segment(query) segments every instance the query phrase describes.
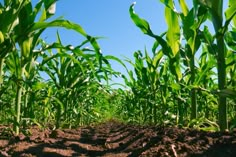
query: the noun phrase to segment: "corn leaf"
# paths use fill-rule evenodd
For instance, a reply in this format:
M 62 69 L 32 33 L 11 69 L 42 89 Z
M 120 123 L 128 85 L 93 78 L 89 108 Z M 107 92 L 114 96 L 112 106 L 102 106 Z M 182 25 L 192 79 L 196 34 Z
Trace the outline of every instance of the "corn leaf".
M 160 0 L 160 3 L 161 1 L 164 5 L 165 3 L 165 6 L 173 10 L 174 10 L 173 0 Z
M 175 57 L 177 58 L 170 59 L 170 65 L 169 65 L 171 72 L 175 75 L 176 79 L 176 80 L 180 81 L 182 78 L 182 74 L 180 66 L 180 63 L 178 59 L 178 56 Z
M 160 36 L 153 34 L 153 32 L 152 32 L 148 23 L 146 20 L 142 19 L 136 14 L 135 15 L 134 9 L 134 5 L 133 3 L 130 7 L 129 11 L 130 13 L 131 18 L 137 27 L 139 27 L 143 33 L 148 35 L 156 39 L 156 41 L 159 42 L 155 44 L 159 45 L 157 44 L 159 43 L 162 47 L 163 51 L 164 54 L 170 57 L 173 57 L 171 50 L 172 49 L 168 46 L 167 42 L 161 37 L 166 33 L 164 33 Z M 154 46 L 154 48 L 153 51 L 155 48 Z
M 124 67 L 126 67 L 122 60 L 114 56 L 110 55 L 107 55 L 103 57 L 109 60 L 113 60 L 116 61 L 122 65 Z
M 46 18 L 48 18 L 55 14 L 56 10 L 56 1 L 58 0 L 43 0 L 46 13 Z
M 143 33 L 151 36 L 153 35 L 152 31 L 151 31 L 149 23 L 145 20 L 140 18 L 139 17 L 136 13 L 135 15 L 134 9 L 134 5 L 136 4 L 132 4 L 130 7 L 129 11 L 131 18 L 136 25 L 136 26 L 140 28 Z
M 186 15 L 187 17 L 187 15 L 189 11 L 186 3 L 185 0 L 179 0 L 180 6 L 185 17 Z
M 165 10 L 165 16 L 166 22 L 168 26 L 167 34 L 166 35 L 167 41 L 172 50 L 172 53 L 173 57 L 177 55 L 176 54 L 179 52 L 180 46 L 180 28 L 178 20 L 178 16 L 173 10 L 168 7 L 166 7 Z
M 157 69 L 159 67 L 161 59 L 163 58 L 163 53 L 161 49 L 154 57 L 153 61 L 154 69 Z
M 235 17 L 236 13 L 236 8 L 235 1 L 233 0 L 229 0 L 229 7 L 225 12 L 226 21 L 224 26 L 225 30 L 226 33 L 226 28 L 228 28 L 228 26 L 232 20 L 235 27 L 236 25 L 236 15 Z
M 29 28 L 27 32 L 28 32 L 27 34 L 31 32 L 38 31 L 36 30 L 52 27 L 62 27 L 67 29 L 71 29 L 77 32 L 86 37 L 88 37 L 86 33 L 80 25 L 78 24 L 73 23 L 67 20 L 53 20 L 55 21 L 47 22 L 38 22 L 33 24 L 32 27 Z

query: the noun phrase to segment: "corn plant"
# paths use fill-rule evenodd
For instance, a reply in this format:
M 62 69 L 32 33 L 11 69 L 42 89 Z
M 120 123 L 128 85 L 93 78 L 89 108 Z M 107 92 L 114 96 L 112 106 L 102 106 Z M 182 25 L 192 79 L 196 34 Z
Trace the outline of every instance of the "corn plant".
M 198 11 L 193 9 L 189 11 L 188 7 L 184 1 L 180 1 L 180 5 L 182 10 L 182 13 L 177 12 L 173 1 L 160 1 L 166 5 L 165 12 L 166 20 L 168 27 L 166 34 L 166 41 L 158 36 L 153 34 L 149 27 L 149 24 L 145 20 L 141 19 L 136 15 L 135 16 L 131 5 L 130 11 L 131 17 L 137 26 L 141 28 L 144 33 L 150 36 L 155 38 L 162 46 L 166 55 L 170 58 L 171 62 L 170 66 L 170 70 L 176 75 L 176 80 L 178 81 L 182 79 L 180 68 L 180 44 L 181 40 L 180 36 L 181 32 L 180 31 L 181 27 L 179 25 L 179 19 L 182 19 L 182 24 L 183 36 L 187 42 L 184 48 L 185 52 L 183 52 L 185 56 L 187 62 L 185 65 L 190 68 L 191 80 L 191 85 L 193 85 L 195 81 L 195 55 L 200 45 L 200 38 L 197 37 L 199 28 L 206 18 L 205 14 L 201 13 L 201 15 L 197 15 Z M 197 110 L 196 93 L 194 87 L 191 91 L 191 102 L 192 106 L 191 119 L 197 118 Z M 194 20 L 197 19 L 197 21 Z
M 96 57 L 100 60 L 100 65 L 101 63 L 100 54 L 99 56 L 100 51 L 95 39 L 85 33 L 85 32 L 80 25 L 61 19 L 57 19 L 49 22 L 45 22 L 55 13 L 56 0 L 45 1 L 47 0 L 41 0 L 33 7 L 30 0 L 23 1 L 19 0 L 13 2 L 8 0 L 4 0 L 4 5 L 0 5 L 1 12 L 0 15 L 0 20 L 5 22 L 0 26 L 1 46 L 1 58 L 0 60 L 1 70 L 4 63 L 4 59 L 9 53 L 13 52 L 17 52 L 18 54 L 19 67 L 16 69 L 19 69 L 17 77 L 17 84 L 15 104 L 16 112 L 15 121 L 14 126 L 16 134 L 19 134 L 19 126 L 21 114 L 22 98 L 23 91 L 25 90 L 24 87 L 26 77 L 25 77 L 28 69 L 27 66 L 32 62 L 33 56 L 33 51 L 38 44 L 40 35 L 46 28 L 51 27 L 63 27 L 68 29 L 72 29 L 87 38 L 90 42 L 95 48 L 97 53 Z M 15 45 L 19 45 L 20 51 L 16 50 L 19 48 Z M 38 19 L 38 14 L 42 13 L 40 17 Z
M 165 4 L 165 17 L 168 28 L 165 35 L 166 39 L 162 38 L 165 36 L 159 36 L 154 34 L 151 29 L 148 22 L 134 13 L 134 3 L 130 8 L 130 15 L 134 23 L 141 29 L 143 33 L 152 37 L 160 44 L 163 52 L 170 60 L 170 70 L 176 77 L 176 82 L 181 84 L 181 80 L 187 80 L 183 83 L 191 89 L 191 119 L 196 119 L 198 111 L 196 90 L 202 88 L 200 87 L 206 85 L 205 81 L 200 80 L 206 78 L 206 71 L 215 67 L 214 65 L 213 58 L 207 58 L 210 62 L 206 65 L 200 64 L 201 73 L 196 74 L 197 69 L 195 59 L 195 55 L 201 46 L 206 46 L 208 51 L 203 53 L 209 53 L 216 57 L 217 63 L 217 67 L 218 89 L 219 101 L 218 103 L 219 123 L 221 130 L 227 129 L 226 96 L 222 93 L 227 93 L 226 95 L 233 95 L 235 94 L 234 90 L 226 88 L 226 78 L 228 74 L 233 75 L 225 69 L 227 69 L 225 56 L 229 56 L 227 57 L 229 64 L 228 69 L 232 70 L 230 65 L 234 64 L 232 52 L 227 52 L 224 43 L 225 34 L 229 27 L 231 21 L 235 22 L 235 6 L 231 0 L 229 2 L 229 7 L 226 11 L 226 20 L 223 26 L 223 1 L 218 0 L 214 1 L 193 1 L 193 8 L 189 10 L 188 6 L 186 5 L 185 1 L 179 1 L 180 8 L 182 12 L 178 12 L 174 5 L 174 1 L 172 0 L 165 1 L 161 0 L 162 3 Z M 216 34 L 214 37 L 209 32 L 206 25 L 202 31 L 201 27 L 209 17 L 210 14 Z M 233 45 L 232 41 L 234 29 L 227 36 L 231 41 L 230 45 Z M 208 93 L 212 90 L 214 94 L 214 85 L 207 87 Z M 184 79 L 182 74 L 183 70 L 187 74 Z M 181 47 L 181 36 L 185 41 Z M 179 21 L 183 24 L 180 27 Z M 204 42 L 207 45 L 203 45 Z M 200 103 L 206 103 L 204 101 Z M 179 67 L 182 66 L 182 69 Z M 202 107 L 202 104 L 199 106 Z M 213 84 L 215 84 L 214 80 Z
M 100 58 L 98 58 L 96 53 L 93 49 L 92 50 L 83 46 L 89 42 L 89 40 L 82 42 L 82 44 L 74 48 L 71 47 L 71 45 L 63 46 L 60 38 L 58 33 L 58 42 L 54 43 L 50 45 L 43 44 L 45 48 L 45 51 L 43 55 L 42 63 L 40 64 L 41 70 L 47 73 L 50 78 L 54 83 L 54 94 L 50 98 L 54 100 L 53 103 L 56 107 L 54 108 L 57 110 L 56 114 L 56 126 L 57 128 L 61 126 L 60 121 L 61 119 L 68 120 L 68 125 L 72 119 L 73 121 L 73 115 L 76 108 L 84 109 L 86 107 L 84 105 L 88 106 L 92 103 L 86 103 L 82 105 L 85 100 L 80 100 L 79 96 L 85 95 L 85 97 L 90 97 L 90 102 L 93 94 L 89 95 L 89 91 L 98 88 L 99 83 L 97 82 L 103 79 L 109 79 L 105 76 L 110 74 L 108 73 L 113 71 L 111 69 L 109 70 L 109 66 L 105 69 L 105 64 L 109 65 L 105 58 L 102 59 L 106 61 L 101 68 L 100 62 Z M 81 111 L 80 115 L 80 119 L 82 119 L 84 115 Z M 106 74 L 104 75 L 100 74 L 103 72 Z M 57 52 L 53 51 L 54 48 Z M 79 105 L 76 107 L 74 106 Z
M 126 97 L 127 101 L 123 104 L 128 104 L 124 109 L 128 115 L 131 114 L 131 115 L 127 117 L 134 117 L 131 121 L 135 121 L 141 123 L 145 123 L 145 122 L 157 124 L 164 124 L 168 120 L 167 116 L 163 116 L 170 111 L 170 114 L 174 114 L 173 109 L 174 108 L 173 104 L 168 103 L 170 100 L 170 89 L 175 88 L 174 77 L 171 73 L 167 70 L 170 64 L 168 58 L 164 57 L 163 51 L 158 48 L 159 46 L 158 42 L 155 42 L 152 51 L 154 56 L 150 56 L 146 50 L 144 56 L 141 51 L 134 52 L 135 61 L 127 60 L 134 68 L 134 72 L 131 70 L 126 69 L 128 73 L 128 77 L 123 75 L 126 85 L 132 90 L 125 92 Z
M 216 58 L 217 62 L 218 80 L 218 88 L 220 92 L 226 90 L 227 90 L 227 86 L 226 81 L 227 74 L 226 67 L 227 69 L 226 61 L 225 57 L 227 53 L 225 45 L 225 34 L 229 28 L 229 24 L 230 24 L 232 20 L 235 24 L 235 19 L 236 9 L 233 1 L 231 0 L 228 1 L 229 7 L 226 11 L 225 14 L 225 23 L 223 24 L 224 20 L 223 15 L 223 0 L 217 0 L 213 1 L 199 1 L 198 4 L 205 7 L 209 12 L 211 16 L 212 21 L 216 35 Z M 219 122 L 221 130 L 229 129 L 228 128 L 227 111 L 227 107 L 226 96 L 219 94 L 219 99 L 218 103 L 219 107 Z

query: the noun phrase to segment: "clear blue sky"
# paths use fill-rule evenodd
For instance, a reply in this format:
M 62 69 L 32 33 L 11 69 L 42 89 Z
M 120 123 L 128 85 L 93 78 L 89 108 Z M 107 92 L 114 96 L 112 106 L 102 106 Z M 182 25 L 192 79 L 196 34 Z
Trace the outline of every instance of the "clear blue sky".
M 133 23 L 129 15 L 129 6 L 132 4 L 133 0 L 101 0 L 97 1 L 93 0 L 59 0 L 57 3 L 56 17 L 62 16 L 66 19 L 70 20 L 81 25 L 85 30 L 89 34 L 93 36 L 101 36 L 106 38 L 98 40 L 104 54 L 110 54 L 120 57 L 118 56 L 124 55 L 131 58 L 133 52 L 137 50 L 143 50 L 146 45 L 149 49 L 153 43 L 153 40 L 149 37 L 145 36 Z M 148 20 L 150 23 L 154 32 L 158 33 L 162 33 L 166 27 L 163 13 L 164 11 L 164 5 L 157 0 L 150 0 L 146 1 L 142 0 L 138 0 L 134 10 L 142 17 Z M 64 39 L 65 43 L 72 44 L 77 44 L 81 41 L 78 35 L 71 31 L 61 31 L 61 28 L 59 31 L 61 35 L 62 39 Z M 43 37 L 51 38 L 51 36 L 55 36 L 55 31 L 51 30 L 44 33 Z

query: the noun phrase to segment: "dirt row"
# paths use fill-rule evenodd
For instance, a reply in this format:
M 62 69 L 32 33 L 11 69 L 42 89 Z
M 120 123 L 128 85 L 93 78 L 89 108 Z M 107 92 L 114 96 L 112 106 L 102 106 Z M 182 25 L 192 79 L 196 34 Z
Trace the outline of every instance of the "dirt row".
M 218 133 L 206 132 L 188 129 L 182 129 L 174 127 L 168 128 L 152 126 L 147 126 L 129 125 L 112 120 L 107 122 L 91 126 L 81 127 L 74 129 L 64 129 L 58 130 L 40 129 L 35 126 L 29 129 L 30 136 L 21 135 L 17 137 L 11 136 L 7 131 L 7 126 L 0 126 L 0 157 L 18 156 L 21 157 L 45 157 L 82 156 L 128 157 L 149 156 L 167 157 L 171 156 L 176 157 L 187 157 L 191 156 L 198 157 L 232 157 L 236 156 L 236 132 L 224 133 L 216 132 Z

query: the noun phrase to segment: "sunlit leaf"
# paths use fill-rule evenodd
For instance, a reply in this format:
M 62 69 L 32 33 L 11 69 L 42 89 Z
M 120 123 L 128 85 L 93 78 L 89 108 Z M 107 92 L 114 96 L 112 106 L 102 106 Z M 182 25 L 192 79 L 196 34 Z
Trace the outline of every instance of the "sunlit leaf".
M 172 88 L 176 90 L 180 90 L 181 88 L 181 86 L 180 85 L 176 83 L 172 83 L 171 85 L 171 89 Z
M 160 62 L 163 56 L 163 52 L 161 50 L 154 56 L 153 63 L 155 69 L 159 67 Z
M 136 4 L 132 4 L 130 7 L 129 11 L 131 18 L 138 28 L 139 27 L 142 31 L 143 33 L 149 35 L 153 35 L 152 31 L 151 31 L 149 23 L 145 20 L 140 18 L 136 13 L 135 15 L 134 9 L 134 5 Z
M 180 46 L 180 28 L 178 20 L 178 16 L 174 11 L 167 7 L 165 9 L 165 17 L 168 27 L 167 33 L 166 36 L 167 41 L 172 50 L 172 55 L 174 56 L 179 52 Z
M 32 27 L 27 31 L 29 32 L 33 32 L 38 30 L 41 29 L 52 27 L 61 27 L 74 30 L 75 31 L 86 37 L 87 37 L 87 34 L 86 33 L 80 25 L 78 24 L 73 23 L 67 20 L 55 20 L 51 22 L 40 22 L 34 23 Z
M 139 27 L 143 33 L 148 35 L 156 39 L 157 42 L 162 46 L 163 52 L 164 54 L 168 56 L 173 57 L 172 52 L 170 48 L 167 43 L 162 37 L 165 33 L 160 36 L 153 34 L 153 32 L 152 32 L 148 23 L 146 20 L 142 19 L 136 14 L 135 15 L 134 9 L 134 5 L 136 4 L 132 4 L 130 7 L 129 11 L 131 18 L 137 27 Z
M 225 11 L 225 15 L 226 19 L 225 26 L 223 27 L 227 27 L 232 20 L 235 27 L 236 25 L 236 15 L 235 17 L 236 13 L 236 8 L 235 1 L 233 0 L 229 0 L 229 5 L 228 3 L 229 6 L 227 10 Z
M 172 10 L 176 9 L 174 7 L 174 5 L 173 0 L 159 0 L 164 4 L 166 4 L 164 5 Z
M 185 17 L 186 15 L 187 17 L 187 15 L 189 11 L 186 3 L 185 0 L 179 0 L 179 1 L 182 11 Z
M 117 61 L 119 63 L 123 66 L 126 67 L 122 60 L 114 56 L 110 55 L 107 55 L 103 57 L 107 58 L 105 59 Z
M 53 15 L 55 14 L 56 10 L 56 1 L 58 0 L 43 0 L 46 12 L 47 18 L 48 18 Z

